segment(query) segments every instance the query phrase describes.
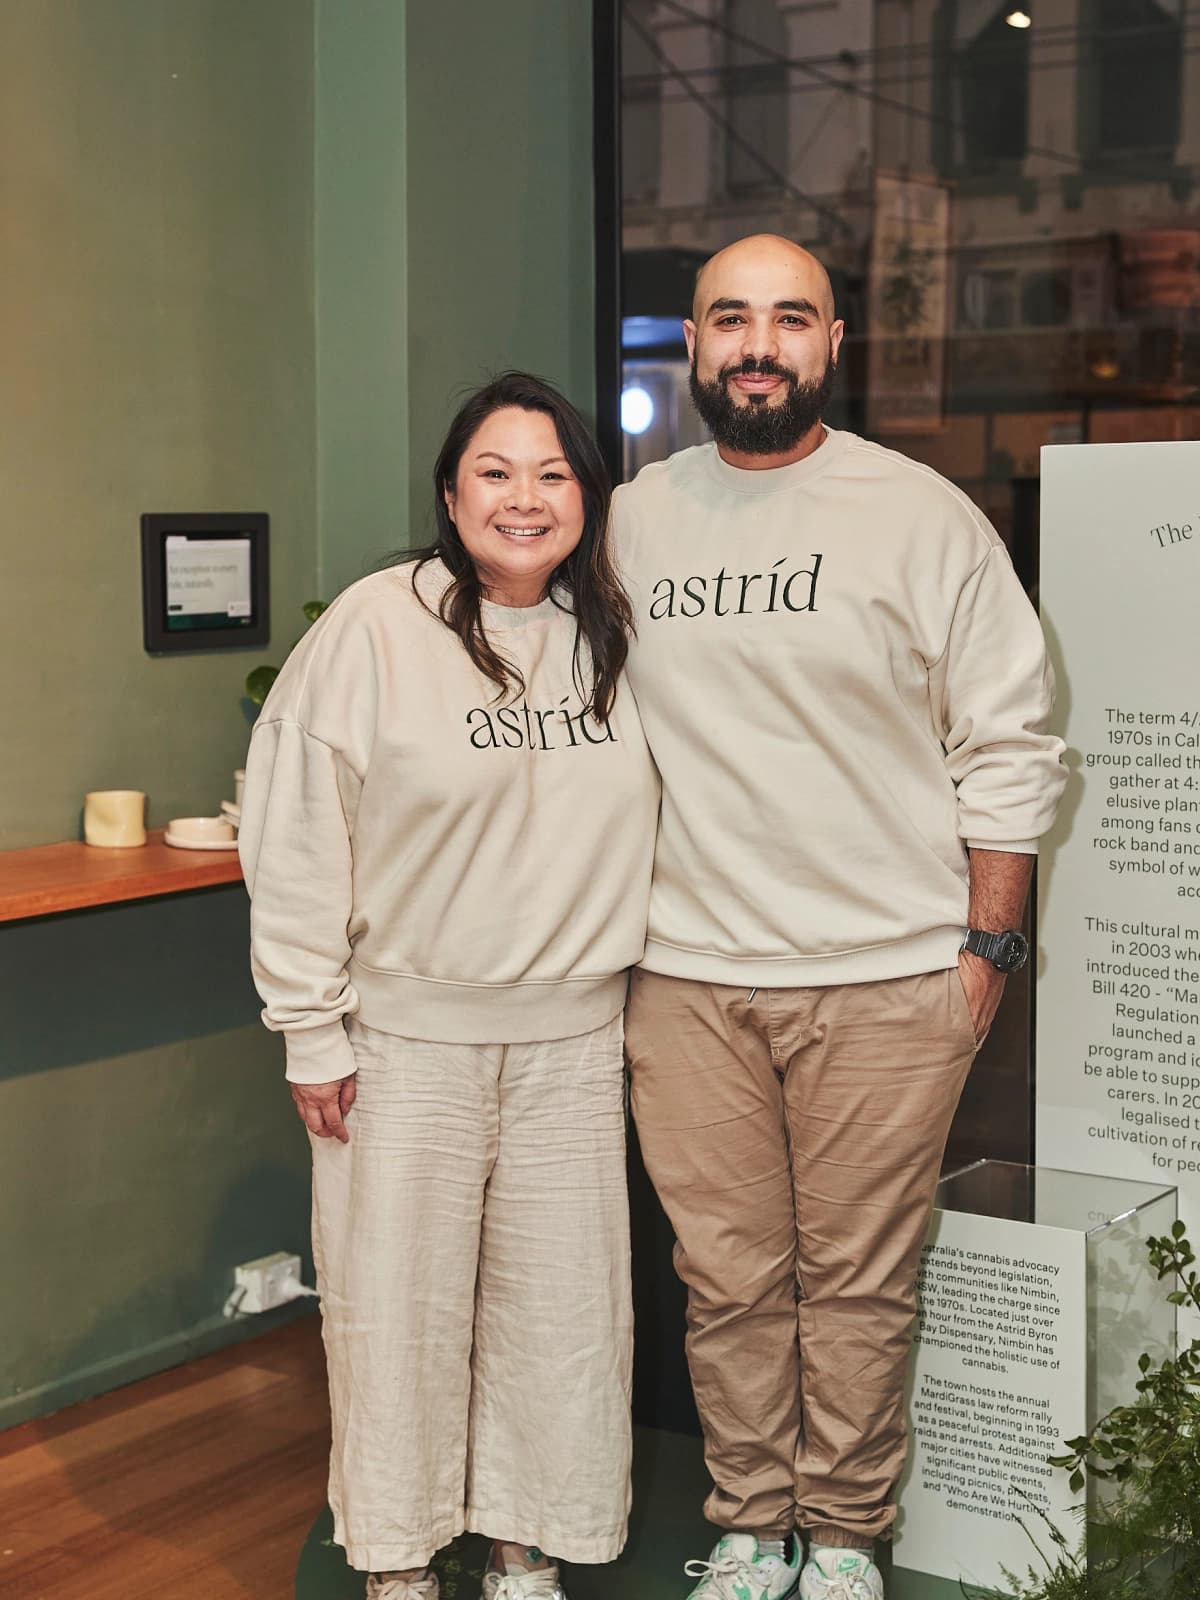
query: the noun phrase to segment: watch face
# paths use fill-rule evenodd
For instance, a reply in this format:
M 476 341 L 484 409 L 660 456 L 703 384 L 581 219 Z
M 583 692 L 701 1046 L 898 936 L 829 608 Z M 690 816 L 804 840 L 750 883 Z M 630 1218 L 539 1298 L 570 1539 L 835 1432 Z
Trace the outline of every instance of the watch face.
M 1008 973 L 1015 972 L 1025 965 L 1029 952 L 1028 942 L 1023 935 L 1015 931 L 1009 931 L 1002 936 L 994 958 L 994 964 L 1002 971 Z

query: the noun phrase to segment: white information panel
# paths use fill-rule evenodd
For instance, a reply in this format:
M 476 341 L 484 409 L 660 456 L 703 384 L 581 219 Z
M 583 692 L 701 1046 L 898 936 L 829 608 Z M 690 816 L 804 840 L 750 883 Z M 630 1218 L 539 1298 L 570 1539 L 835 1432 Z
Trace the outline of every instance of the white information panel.
M 1200 442 L 1047 447 L 1042 458 L 1041 606 L 1059 680 L 1058 726 L 1068 744 L 1072 778 L 1055 831 L 1045 843 L 1039 874 L 1040 967 L 1037 996 L 1037 1163 L 1178 1185 L 1181 1217 L 1200 1236 Z
M 1017 1518 L 1034 1523 L 1040 1510 L 1066 1530 L 1074 1526 L 1066 1474 L 1050 1469 L 1046 1458 L 1086 1428 L 1087 1273 L 1085 1235 L 1075 1231 L 952 1211 L 938 1211 L 923 1258 L 919 1283 L 920 1310 L 911 1390 L 912 1452 L 901 1494 L 895 1560 L 898 1567 L 949 1580 L 964 1580 L 986 1587 L 1002 1585 L 1004 1568 L 1023 1571 L 1033 1550 Z

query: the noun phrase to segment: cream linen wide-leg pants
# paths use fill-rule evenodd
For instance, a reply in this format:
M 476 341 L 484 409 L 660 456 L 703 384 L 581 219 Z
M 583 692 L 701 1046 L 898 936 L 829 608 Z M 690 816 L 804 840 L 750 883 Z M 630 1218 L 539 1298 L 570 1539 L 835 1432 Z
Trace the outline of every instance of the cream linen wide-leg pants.
M 348 1029 L 358 1070 L 349 1144 L 314 1138 L 314 1245 L 329 1374 L 333 1438 L 329 1489 L 337 1539 L 355 1569 L 381 1571 L 418 1567 L 463 1530 L 536 1546 L 567 1560 L 598 1564 L 614 1559 L 624 1543 L 629 1506 L 632 1323 L 623 1095 L 622 1021 L 580 1036 L 532 1044 L 480 1046 L 433 1043 L 384 1034 L 351 1020 Z

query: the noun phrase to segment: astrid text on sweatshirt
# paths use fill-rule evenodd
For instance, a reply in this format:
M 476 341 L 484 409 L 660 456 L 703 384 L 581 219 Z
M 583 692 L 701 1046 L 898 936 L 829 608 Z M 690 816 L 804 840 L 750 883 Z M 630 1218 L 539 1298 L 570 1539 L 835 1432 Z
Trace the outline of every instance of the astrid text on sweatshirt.
M 333 1081 L 355 1070 L 342 1019 L 352 1014 L 382 1032 L 452 1043 L 519 1043 L 578 1035 L 607 1023 L 624 1005 L 627 968 L 642 958 L 659 786 L 631 696 L 623 683 L 607 726 L 586 714 L 573 664 L 576 620 L 550 598 L 528 609 L 483 605 L 487 636 L 521 672 L 525 690 L 505 696 L 473 665 L 459 637 L 419 601 L 410 562 L 364 579 L 337 599 L 288 659 L 255 726 L 248 761 L 239 847 L 252 902 L 252 966 L 268 1026 L 286 1035 L 289 1079 L 312 1083 Z M 415 578 L 434 613 L 449 575 L 435 562 Z
M 1048 731 L 1054 684 L 1039 623 L 995 531 L 967 497 L 931 470 L 851 434 L 830 430 L 814 453 L 791 466 L 755 471 L 730 467 L 710 443 L 646 468 L 613 500 L 616 549 L 638 626 L 628 671 L 664 789 L 644 967 L 668 975 L 749 987 L 825 985 L 896 978 L 954 966 L 968 915 L 968 847 L 1030 853 L 1050 824 L 1066 777 L 1061 742 Z

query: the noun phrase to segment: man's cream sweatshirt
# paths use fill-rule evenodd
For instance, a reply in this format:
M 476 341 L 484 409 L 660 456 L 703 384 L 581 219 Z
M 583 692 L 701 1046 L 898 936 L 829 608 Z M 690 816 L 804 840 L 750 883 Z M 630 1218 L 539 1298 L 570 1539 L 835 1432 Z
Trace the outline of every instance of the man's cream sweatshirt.
M 526 690 L 498 702 L 496 687 L 473 666 L 458 636 L 420 604 L 410 562 L 359 581 L 331 606 L 289 657 L 253 729 L 238 845 L 252 899 L 252 964 L 268 1027 L 285 1033 L 289 1079 L 311 1083 L 333 1081 L 355 1071 L 343 1019 L 352 1013 L 382 1032 L 449 1042 L 510 1043 L 571 1036 L 604 1025 L 624 1004 L 627 968 L 641 959 L 659 790 L 634 706 L 624 684 L 607 728 L 585 714 L 572 668 L 576 619 L 549 600 L 523 610 L 484 604 L 487 637 L 522 671 Z M 434 612 L 448 577 L 437 562 L 415 579 Z
M 1029 853 L 1050 824 L 1066 778 L 1061 742 L 1047 731 L 1054 687 L 1040 626 L 993 528 L 966 496 L 931 470 L 849 433 L 831 431 L 812 455 L 783 469 L 738 470 L 706 444 L 649 467 L 615 494 L 617 556 L 633 601 L 638 634 L 627 669 L 664 787 L 644 967 L 668 975 L 743 986 L 806 986 L 888 979 L 954 966 L 967 921 L 969 848 Z

